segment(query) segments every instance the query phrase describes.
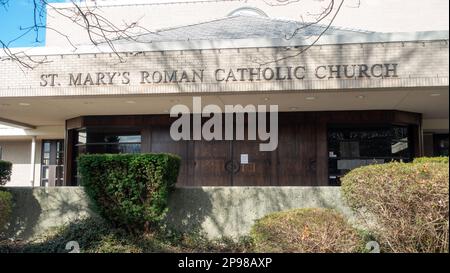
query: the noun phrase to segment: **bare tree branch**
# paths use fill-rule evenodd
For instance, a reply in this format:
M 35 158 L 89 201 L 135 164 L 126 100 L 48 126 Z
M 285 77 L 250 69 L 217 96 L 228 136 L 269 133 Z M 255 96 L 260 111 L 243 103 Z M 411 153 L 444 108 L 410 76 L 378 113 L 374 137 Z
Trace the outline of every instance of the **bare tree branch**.
M 301 31 L 320 23 L 325 19 L 331 16 L 329 23 L 323 27 L 323 29 L 317 36 L 310 44 L 299 49 L 296 53 L 285 56 L 268 61 L 260 61 L 254 58 L 253 61 L 261 66 L 267 65 L 272 63 L 276 63 L 287 59 L 294 58 L 302 54 L 316 44 L 320 39 L 328 30 L 332 25 L 334 21 L 345 1 L 346 0 L 341 0 L 339 4 L 336 6 L 335 0 L 330 0 L 329 4 L 321 13 L 317 15 L 316 20 L 313 22 L 307 23 L 298 28 L 293 31 L 293 33 L 286 37 L 287 40 L 291 39 L 297 35 Z
M 17 63 L 21 68 L 32 69 L 41 64 L 48 62 L 46 58 L 37 58 L 29 56 L 23 51 L 17 52 L 11 49 L 12 45 L 17 41 L 23 38 L 33 32 L 35 36 L 34 40 L 40 43 L 40 30 L 51 31 L 64 38 L 70 45 L 75 52 L 77 49 L 77 44 L 63 30 L 57 29 L 53 26 L 47 26 L 44 20 L 47 10 L 50 9 L 57 15 L 67 19 L 77 26 L 85 30 L 90 43 L 95 46 L 105 45 L 110 49 L 120 62 L 125 62 L 124 57 L 116 50 L 115 41 L 122 40 L 130 41 L 138 43 L 152 43 L 148 41 L 143 42 L 138 39 L 142 34 L 154 33 L 138 23 L 142 18 L 130 23 L 122 22 L 122 27 L 118 26 L 102 15 L 100 10 L 95 5 L 85 2 L 70 0 L 71 6 L 62 8 L 48 2 L 48 0 L 33 0 L 33 22 L 32 26 L 20 27 L 21 33 L 16 37 L 8 41 L 4 41 L 0 40 L 0 45 L 4 53 L 5 57 L 0 56 L 0 61 L 11 60 Z M 296 53 L 276 59 L 267 61 L 251 60 L 261 65 L 265 65 L 296 57 L 303 53 L 316 44 L 319 39 L 325 34 L 333 23 L 345 0 L 330 0 L 328 3 L 318 14 L 308 13 L 309 16 L 313 16 L 314 20 L 306 23 L 300 15 L 302 24 L 291 33 L 285 34 L 285 39 L 289 40 L 294 38 L 302 32 L 304 32 L 303 38 L 308 39 L 317 35 L 307 34 L 306 30 L 314 26 L 322 31 L 314 39 L 312 43 L 299 49 Z M 263 0 L 268 6 L 285 6 L 300 2 L 300 0 Z M 10 0 L 0 0 L 0 6 L 7 8 Z M 325 25 L 319 25 L 326 20 L 330 21 Z M 357 0 L 356 6 L 359 6 L 360 0 Z M 335 1 L 340 1 L 338 5 Z
M 117 51 L 114 45 L 114 41 L 119 40 L 125 40 L 136 41 L 136 31 L 150 33 L 151 31 L 143 27 L 139 26 L 138 21 L 133 22 L 129 24 L 124 23 L 124 27 L 118 27 L 98 12 L 95 6 L 93 7 L 86 3 L 82 6 L 73 0 L 71 0 L 72 8 L 59 8 L 50 3 L 46 0 L 33 0 L 33 25 L 25 27 L 20 27 L 21 33 L 16 37 L 8 41 L 4 41 L 0 40 L 0 44 L 6 57 L 0 57 L 0 61 L 7 59 L 15 61 L 21 66 L 29 69 L 33 69 L 38 65 L 47 61 L 44 60 L 37 60 L 27 55 L 24 51 L 16 52 L 11 49 L 12 44 L 33 31 L 35 35 L 34 41 L 40 42 L 40 38 L 39 34 L 41 29 L 52 31 L 63 37 L 71 46 L 75 51 L 77 48 L 76 44 L 71 40 L 70 36 L 55 28 L 47 26 L 43 20 L 47 8 L 51 9 L 61 16 L 68 19 L 76 25 L 86 30 L 90 43 L 95 46 L 102 44 L 106 44 L 119 60 L 121 62 L 125 61 L 121 55 Z M 0 5 L 7 7 L 9 0 L 0 0 Z

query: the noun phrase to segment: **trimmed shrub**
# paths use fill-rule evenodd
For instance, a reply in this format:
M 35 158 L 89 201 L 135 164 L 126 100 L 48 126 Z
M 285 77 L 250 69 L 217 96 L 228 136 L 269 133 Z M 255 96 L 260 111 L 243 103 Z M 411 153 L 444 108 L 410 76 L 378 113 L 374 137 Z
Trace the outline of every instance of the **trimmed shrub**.
M 254 242 L 256 252 L 285 252 L 308 253 L 333 253 L 356 252 L 361 251 L 363 246 L 363 241 L 356 230 L 350 225 L 342 215 L 330 209 L 309 208 L 307 209 L 297 209 L 281 212 L 272 213 L 256 221 L 251 231 L 251 236 Z
M 10 179 L 12 171 L 12 163 L 7 161 L 0 160 L 0 185 L 5 185 Z
M 418 158 L 415 158 L 413 162 L 414 163 L 443 163 L 448 164 L 449 162 L 449 157 L 422 157 Z
M 12 212 L 12 196 L 10 192 L 4 191 L 0 189 L 0 232 L 2 231 L 9 220 Z
M 157 223 L 164 215 L 167 207 L 168 195 L 176 183 L 180 164 L 180 158 L 174 155 L 166 154 L 104 154 L 100 155 L 84 155 L 78 158 L 79 171 L 82 177 L 81 182 L 100 215 L 115 225 L 125 227 L 129 230 L 141 229 Z
M 373 231 L 384 252 L 448 252 L 449 214 L 449 164 L 435 163 L 402 163 L 394 162 L 392 163 L 366 166 L 352 170 L 342 180 L 342 188 L 343 195 L 349 205 L 356 210 L 364 211 L 361 217 L 375 216 L 376 226 Z

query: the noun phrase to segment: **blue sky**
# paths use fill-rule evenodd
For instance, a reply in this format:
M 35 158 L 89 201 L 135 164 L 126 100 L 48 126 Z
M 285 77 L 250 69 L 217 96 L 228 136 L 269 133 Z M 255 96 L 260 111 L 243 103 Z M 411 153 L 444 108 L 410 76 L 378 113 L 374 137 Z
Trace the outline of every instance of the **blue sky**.
M 24 31 L 19 29 L 22 28 L 28 27 L 33 25 L 33 0 L 9 0 L 8 4 L 4 7 L 0 5 L 0 40 L 7 43 L 24 33 Z M 27 34 L 19 39 L 11 43 L 10 47 L 45 46 L 45 29 L 41 29 L 38 34 L 38 42 L 36 42 L 36 31 L 31 31 Z M 64 2 L 67 0 L 49 0 L 49 2 Z M 46 19 L 44 15 L 41 19 L 43 24 L 45 24 Z

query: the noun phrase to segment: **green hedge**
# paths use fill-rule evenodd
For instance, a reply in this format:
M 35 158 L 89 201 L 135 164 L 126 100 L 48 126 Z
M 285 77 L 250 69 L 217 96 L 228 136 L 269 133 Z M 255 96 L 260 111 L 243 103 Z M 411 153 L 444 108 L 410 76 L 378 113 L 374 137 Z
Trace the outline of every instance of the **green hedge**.
M 10 218 L 12 211 L 12 196 L 10 192 L 4 191 L 0 189 L 0 233 L 8 222 Z
M 256 252 L 285 252 L 308 253 L 338 253 L 357 252 L 362 251 L 364 246 L 362 237 L 359 234 L 346 220 L 342 215 L 330 209 L 316 208 L 305 208 L 273 213 L 266 216 L 256 221 L 250 233 L 254 243 Z
M 449 162 L 449 157 L 422 157 L 418 158 L 415 158 L 413 162 L 414 163 L 444 163 L 448 164 Z
M 167 206 L 168 194 L 177 181 L 180 163 L 180 157 L 169 154 L 103 154 L 101 155 L 84 155 L 78 158 L 79 171 L 82 178 L 81 183 L 86 189 L 87 193 L 102 216 L 117 226 L 122 226 L 132 230 L 141 229 L 157 223 L 164 216 Z
M 394 162 L 392 163 L 366 166 L 352 170 L 342 180 L 342 188 L 343 195 L 349 205 L 356 210 L 366 212 L 360 215 L 370 221 L 370 215 L 376 219 L 377 227 L 373 231 L 382 247 L 382 251 L 389 252 L 448 252 L 449 220 L 449 165 L 444 163 L 402 163 Z
M 7 161 L 0 160 L 0 185 L 5 185 L 10 179 L 12 171 L 12 163 Z

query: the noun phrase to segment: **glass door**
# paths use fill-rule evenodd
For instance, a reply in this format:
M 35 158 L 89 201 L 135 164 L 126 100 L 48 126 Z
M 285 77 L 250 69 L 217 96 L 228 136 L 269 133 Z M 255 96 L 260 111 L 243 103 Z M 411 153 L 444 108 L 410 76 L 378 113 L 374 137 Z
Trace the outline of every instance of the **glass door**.
M 58 186 L 64 186 L 64 140 L 43 140 L 42 143 L 41 169 L 41 186 L 47 187 Z

